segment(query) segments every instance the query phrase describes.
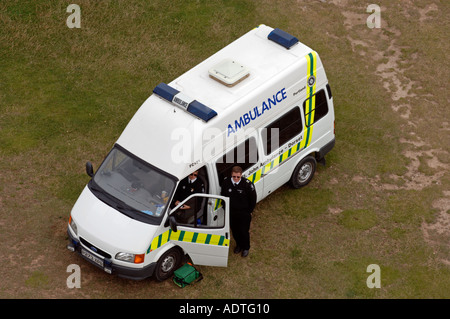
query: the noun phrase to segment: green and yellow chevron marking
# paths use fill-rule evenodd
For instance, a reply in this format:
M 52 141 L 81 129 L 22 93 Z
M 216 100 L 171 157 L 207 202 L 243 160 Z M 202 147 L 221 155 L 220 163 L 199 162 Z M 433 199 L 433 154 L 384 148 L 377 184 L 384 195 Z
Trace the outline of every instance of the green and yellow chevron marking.
M 256 183 L 260 181 L 261 177 L 277 167 L 287 160 L 289 158 L 295 154 L 301 149 L 300 146 L 301 142 L 299 142 L 279 156 L 278 155 L 275 159 L 268 163 L 260 169 L 253 174 L 248 177 L 248 178 L 252 183 Z
M 315 111 L 315 98 L 317 78 L 316 68 L 317 64 L 317 53 L 313 51 L 306 56 L 307 62 L 307 71 L 308 69 L 307 78 L 307 98 L 305 112 L 305 120 L 306 130 L 304 139 L 301 142 L 300 148 L 302 149 L 307 147 L 310 144 L 312 136 Z M 311 86 L 310 79 L 315 79 Z
M 221 206 L 222 208 L 222 201 L 221 199 L 217 199 L 215 200 L 214 211 L 220 208 Z
M 305 118 L 305 122 L 306 130 L 304 138 L 298 143 L 290 148 L 281 155 L 276 158 L 248 177 L 248 179 L 254 183 L 260 182 L 261 177 L 281 164 L 296 153 L 310 145 L 313 131 L 313 127 L 315 111 L 315 100 L 316 84 L 317 80 L 316 75 L 317 57 L 317 53 L 313 51 L 306 56 L 307 64 L 307 95 Z M 308 82 L 309 79 L 314 79 L 313 83 Z
M 178 230 L 180 231 L 175 232 L 170 229 L 165 232 L 154 238 L 150 246 L 146 252 L 149 253 L 164 245 L 169 241 L 179 241 L 196 243 L 201 244 L 223 246 L 229 246 L 229 239 L 225 238 L 225 236 L 193 232 Z

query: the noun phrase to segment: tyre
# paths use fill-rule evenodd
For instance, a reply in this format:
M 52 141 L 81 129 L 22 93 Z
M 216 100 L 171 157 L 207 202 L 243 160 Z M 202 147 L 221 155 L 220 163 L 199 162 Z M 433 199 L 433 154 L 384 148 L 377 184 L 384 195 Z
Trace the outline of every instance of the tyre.
M 154 275 L 157 281 L 163 281 L 167 279 L 172 276 L 175 270 L 178 269 L 182 259 L 182 253 L 179 248 L 176 247 L 169 250 L 162 255 L 159 259 L 157 263 Z
M 317 162 L 313 156 L 307 156 L 298 164 L 294 170 L 293 174 L 290 181 L 290 185 L 294 188 L 298 189 L 306 185 L 310 182 L 314 175 L 316 168 Z

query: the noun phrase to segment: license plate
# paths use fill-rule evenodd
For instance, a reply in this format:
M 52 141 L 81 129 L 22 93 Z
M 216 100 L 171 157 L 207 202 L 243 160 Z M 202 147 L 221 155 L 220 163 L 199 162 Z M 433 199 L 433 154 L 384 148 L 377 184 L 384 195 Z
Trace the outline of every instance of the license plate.
M 82 248 L 81 250 L 81 254 L 85 257 L 91 260 L 98 265 L 102 267 L 103 267 L 103 260 L 95 256 L 89 252 Z

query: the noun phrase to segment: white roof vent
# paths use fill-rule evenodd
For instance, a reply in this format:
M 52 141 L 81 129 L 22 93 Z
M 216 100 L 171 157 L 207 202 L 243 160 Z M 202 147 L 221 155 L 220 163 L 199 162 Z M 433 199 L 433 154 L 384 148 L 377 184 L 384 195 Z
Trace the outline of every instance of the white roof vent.
M 232 87 L 246 78 L 250 75 L 250 71 L 243 65 L 234 60 L 230 59 L 226 59 L 209 69 L 209 73 L 210 77 L 229 87 Z

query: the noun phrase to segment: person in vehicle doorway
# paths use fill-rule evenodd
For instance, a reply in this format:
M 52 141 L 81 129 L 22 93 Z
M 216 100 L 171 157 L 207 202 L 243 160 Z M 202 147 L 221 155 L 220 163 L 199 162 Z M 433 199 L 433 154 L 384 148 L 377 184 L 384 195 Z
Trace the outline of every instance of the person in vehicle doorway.
M 181 181 L 174 196 L 173 207 L 177 206 L 181 202 L 189 196 L 195 193 L 205 193 L 205 188 L 204 184 L 200 178 L 198 178 L 198 171 L 195 171 L 187 177 Z M 199 209 L 199 198 L 192 198 L 179 208 L 176 214 L 176 218 L 178 222 L 183 223 L 191 223 L 194 221 L 192 219 L 196 210 Z
M 232 233 L 236 243 L 236 247 L 234 250 L 235 254 L 242 252 L 242 256 L 244 257 L 248 256 L 250 247 L 250 234 L 249 232 L 253 209 L 255 208 L 257 196 L 255 188 L 252 182 L 242 176 L 242 168 L 238 166 L 233 166 L 231 174 L 231 178 L 226 177 L 222 185 L 221 194 L 230 198 L 230 223 Z

